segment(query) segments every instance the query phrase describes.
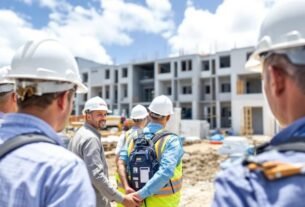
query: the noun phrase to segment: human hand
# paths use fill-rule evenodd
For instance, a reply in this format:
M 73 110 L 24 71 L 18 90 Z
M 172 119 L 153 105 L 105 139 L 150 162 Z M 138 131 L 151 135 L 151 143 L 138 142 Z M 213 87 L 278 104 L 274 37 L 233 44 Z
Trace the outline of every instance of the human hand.
M 137 193 L 132 193 L 130 194 L 126 194 L 124 197 L 124 199 L 122 203 L 125 207 L 139 207 L 141 204 L 141 199 L 139 199 L 139 196 L 134 195 Z
M 134 189 L 129 186 L 125 187 L 125 190 L 126 194 L 134 193 L 136 191 Z
M 134 192 L 136 193 L 132 193 L 132 194 L 136 200 L 138 200 L 142 201 L 143 200 L 140 196 L 138 192 Z

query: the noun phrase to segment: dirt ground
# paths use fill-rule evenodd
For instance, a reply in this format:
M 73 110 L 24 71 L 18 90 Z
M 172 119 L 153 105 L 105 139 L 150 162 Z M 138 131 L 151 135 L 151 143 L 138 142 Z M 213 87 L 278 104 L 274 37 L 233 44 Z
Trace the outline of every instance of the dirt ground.
M 185 153 L 183 157 L 183 177 L 182 199 L 180 203 L 180 207 L 205 207 L 210 206 L 213 196 L 214 189 L 213 186 L 213 180 L 218 170 L 219 164 L 224 158 L 218 155 L 217 152 L 219 145 L 214 145 L 210 144 L 206 141 L 200 141 L 195 143 L 184 146 Z M 111 181 L 114 182 L 114 171 L 115 173 L 114 156 L 110 154 L 107 159 L 109 165 L 110 177 Z

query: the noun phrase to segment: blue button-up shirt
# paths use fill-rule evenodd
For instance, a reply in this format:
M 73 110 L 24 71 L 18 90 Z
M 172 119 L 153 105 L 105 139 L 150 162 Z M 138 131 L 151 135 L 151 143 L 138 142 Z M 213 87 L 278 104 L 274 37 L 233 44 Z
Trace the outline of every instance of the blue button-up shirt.
M 286 206 L 301 207 L 305 206 L 304 202 L 305 192 L 305 175 L 297 175 L 279 179 L 272 181 L 267 180 L 261 172 L 255 171 L 250 171 L 245 167 L 240 164 L 237 165 L 233 166 L 226 170 L 219 173 L 215 182 L 215 193 L 213 205 L 215 207 L 221 207 L 232 206 L 236 207 L 255 206 L 262 206 L 266 207 L 271 206 Z M 271 160 L 275 160 L 288 163 L 304 163 L 305 157 L 305 153 L 289 151 L 290 152 L 279 152 L 274 150 L 262 153 L 255 157 L 258 162 L 262 162 Z M 305 117 L 296 121 L 278 134 L 271 140 L 270 145 L 273 146 L 283 143 L 289 142 L 289 138 L 294 137 L 305 136 Z
M 169 182 L 169 180 L 174 174 L 175 169 L 181 160 L 184 153 L 181 141 L 179 137 L 171 135 L 171 136 L 166 143 L 164 150 L 161 157 L 160 165 L 159 169 L 154 175 L 139 192 L 140 197 L 143 199 L 152 195 L 159 191 L 163 186 Z M 155 133 L 163 128 L 163 126 L 159 124 L 155 123 L 149 123 L 143 130 L 144 133 L 147 134 L 146 138 L 152 138 Z M 126 145 L 120 152 L 120 159 L 127 163 L 128 160 L 127 147 Z
M 0 160 L 0 206 L 11 206 L 18 207 L 29 206 L 33 207 L 50 206 L 95 206 L 95 195 L 84 163 L 76 156 L 62 147 L 62 141 L 48 124 L 42 120 L 33 116 L 19 113 L 5 115 L 0 130 L 0 146 L 5 141 L 22 134 L 41 134 L 46 136 L 55 141 L 58 145 L 43 143 L 36 143 L 27 145 L 17 149 Z
M 4 113 L 0 111 L 0 127 L 2 125 Z

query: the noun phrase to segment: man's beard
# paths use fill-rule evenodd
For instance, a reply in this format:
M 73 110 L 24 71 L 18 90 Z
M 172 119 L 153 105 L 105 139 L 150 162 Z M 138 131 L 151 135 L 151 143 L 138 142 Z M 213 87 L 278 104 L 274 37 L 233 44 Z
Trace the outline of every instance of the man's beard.
M 97 125 L 97 129 L 102 130 L 105 128 L 106 122 L 107 121 L 99 121 L 101 122 L 97 122 L 96 127 Z

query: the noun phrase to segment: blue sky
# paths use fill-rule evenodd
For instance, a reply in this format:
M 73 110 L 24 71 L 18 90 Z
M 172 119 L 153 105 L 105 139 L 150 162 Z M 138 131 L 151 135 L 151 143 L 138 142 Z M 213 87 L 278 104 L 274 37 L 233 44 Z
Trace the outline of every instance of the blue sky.
M 64 44 L 77 56 L 103 63 L 127 63 L 134 60 L 143 60 L 159 58 L 183 54 L 195 53 L 204 54 L 233 48 L 254 45 L 261 20 L 275 0 L 140 0 L 30 0 L 0 0 L 0 65 L 9 64 L 10 60 L 16 49 L 26 41 L 32 39 L 50 37 L 59 39 Z

